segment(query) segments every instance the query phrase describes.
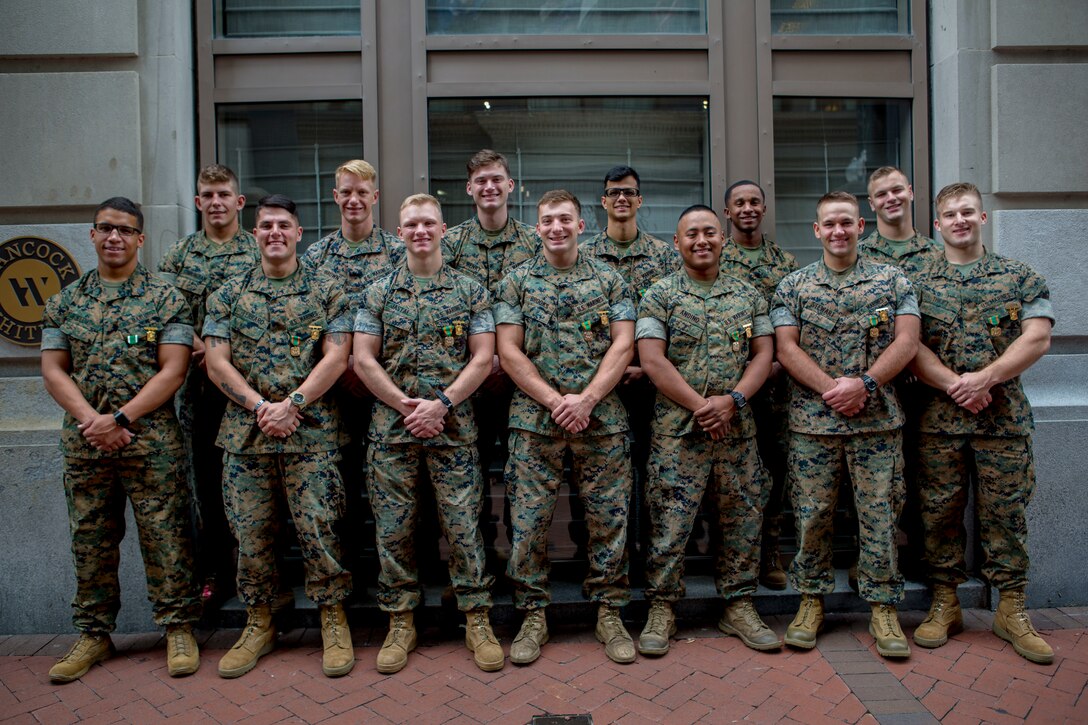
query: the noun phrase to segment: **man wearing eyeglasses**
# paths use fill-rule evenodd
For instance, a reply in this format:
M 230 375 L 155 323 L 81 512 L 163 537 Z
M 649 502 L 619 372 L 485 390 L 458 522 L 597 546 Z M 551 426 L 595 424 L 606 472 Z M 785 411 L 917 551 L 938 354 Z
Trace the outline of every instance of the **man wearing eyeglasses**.
M 629 287 L 629 296 L 637 304 L 648 288 L 681 268 L 681 259 L 672 245 L 640 229 L 637 220 L 637 213 L 643 202 L 639 173 L 629 166 L 617 165 L 605 174 L 601 203 L 607 215 L 606 228 L 579 247 L 582 253 L 598 258 L 617 270 Z M 652 382 L 643 374 L 637 351 L 626 369 L 617 391 L 628 414 L 633 439 L 632 454 L 635 478 L 633 488 L 635 499 L 631 512 L 643 512 L 642 520 L 648 523 L 648 518 L 639 503 L 645 484 L 650 442 L 650 428 L 656 392 Z M 636 555 L 640 553 L 636 535 L 628 538 Z M 636 533 L 642 528 L 635 526 Z
M 170 676 L 191 675 L 199 666 L 199 652 L 190 628 L 200 617 L 200 601 L 193 581 L 189 490 L 178 462 L 182 452 L 182 434 L 173 406 L 173 397 L 185 378 L 193 339 L 192 315 L 182 295 L 166 282 L 150 274 L 136 258 L 144 240 L 142 211 L 132 200 L 115 196 L 97 207 L 90 235 L 98 260 L 97 267 L 48 300 L 42 322 L 42 373 L 46 389 L 65 411 L 61 442 L 76 582 L 72 621 L 81 635 L 70 651 L 49 670 L 54 683 L 73 682 L 114 651 L 110 637 L 120 605 L 118 570 L 126 497 L 131 504 L 139 537 L 154 621 L 167 629 L 167 663 Z
M 185 298 L 193 312 L 194 330 L 199 331 L 203 324 L 207 297 L 232 277 L 258 265 L 260 257 L 253 235 L 241 228 L 239 217 L 247 199 L 240 192 L 237 176 L 229 167 L 215 164 L 200 169 L 194 202 L 201 215 L 202 225 L 200 230 L 181 239 L 167 252 L 159 266 L 159 276 L 172 283 Z M 233 568 L 229 555 L 234 545 L 223 509 L 222 488 L 222 451 L 215 446 L 215 440 L 227 403 L 226 397 L 207 379 L 203 343 L 199 335 L 194 335 L 192 360 L 185 383 L 179 393 L 179 411 L 199 514 L 196 559 L 198 581 L 203 582 L 203 598 L 222 598 L 233 590 Z
M 788 389 L 781 365 L 774 361 L 769 379 L 750 402 L 756 422 L 757 440 L 761 458 L 770 473 L 771 486 L 763 513 L 759 582 L 770 589 L 783 590 L 787 587 L 787 576 L 781 565 L 779 545 L 781 511 L 786 488 L 786 463 L 789 436 L 788 415 Z M 720 265 L 721 272 L 746 281 L 756 288 L 770 305 L 779 281 L 798 268 L 796 258 L 762 233 L 762 222 L 767 210 L 764 190 L 753 181 L 745 179 L 732 183 L 725 193 L 725 213 L 731 224 L 731 233 L 722 246 Z
M 341 284 L 297 258 L 296 249 L 302 234 L 294 202 L 281 195 L 268 195 L 258 202 L 255 233 L 262 258 L 260 265 L 231 280 L 209 298 L 204 328 L 209 378 L 231 399 L 216 441 L 225 450 L 223 487 L 228 519 L 239 546 L 237 588 L 249 618 L 239 641 L 219 660 L 218 675 L 230 679 L 248 673 L 275 644 L 271 607 L 280 586 L 274 548 L 285 502 L 297 533 L 303 559 L 306 596 L 319 605 L 323 651 L 322 673 L 330 677 L 344 676 L 353 668 L 354 654 L 342 602 L 351 594 L 351 574 L 342 566 L 335 527 L 345 510 L 345 494 L 337 463 L 343 438 L 336 398 L 326 394 L 346 368 L 351 341 L 351 306 Z
M 473 200 L 475 212 L 473 217 L 449 229 L 442 239 L 442 257 L 450 267 L 477 280 L 487 289 L 492 299 L 496 299 L 500 282 L 512 269 L 539 253 L 540 241 L 533 227 L 514 218 L 510 212 L 510 196 L 516 187 L 506 157 L 493 149 L 481 149 L 468 160 L 466 192 Z M 489 474 L 494 460 L 496 445 L 505 445 L 508 432 L 507 425 L 513 384 L 500 366 L 497 354 L 493 357 L 490 373 L 472 398 L 478 432 L 477 444 L 484 483 L 481 523 L 485 544 L 492 545 L 497 537 L 497 528 L 492 521 Z

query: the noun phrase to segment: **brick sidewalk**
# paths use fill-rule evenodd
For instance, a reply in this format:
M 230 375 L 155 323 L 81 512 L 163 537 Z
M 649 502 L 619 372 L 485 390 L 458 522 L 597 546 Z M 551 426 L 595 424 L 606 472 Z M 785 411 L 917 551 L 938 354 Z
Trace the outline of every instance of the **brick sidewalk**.
M 74 635 L 0 636 L 0 721 L 15 723 L 405 723 L 526 723 L 543 714 L 592 714 L 592 723 L 719 723 L 735 721 L 822 723 L 935 723 L 1088 722 L 1088 608 L 1035 610 L 1033 620 L 1057 652 L 1054 664 L 1044 667 L 1027 662 L 989 632 L 993 614 L 984 610 L 967 610 L 967 630 L 936 651 L 914 647 L 910 659 L 894 663 L 876 655 L 864 614 L 832 615 L 816 650 L 758 654 L 711 628 L 682 629 L 668 656 L 658 659 L 643 657 L 628 667 L 609 662 L 593 637 L 591 621 L 576 630 L 557 629 L 536 664 L 489 673 L 478 672 L 462 642 L 435 630 L 421 632 L 421 643 L 404 671 L 390 677 L 377 674 L 372 663 L 385 632 L 371 629 L 354 630 L 357 664 L 350 676 L 329 680 L 320 673 L 320 633 L 304 628 L 281 634 L 279 647 L 243 678 L 225 681 L 216 675 L 216 661 L 239 633 L 235 629 L 202 633 L 202 668 L 190 678 L 172 679 L 166 675 L 164 645 L 159 634 L 114 636 L 120 653 L 73 684 L 49 685 L 46 671 L 74 640 Z M 923 612 L 904 612 L 901 619 L 908 633 L 923 619 Z M 769 617 L 767 623 L 782 633 L 790 618 Z M 507 647 L 513 631 L 501 627 L 499 633 Z

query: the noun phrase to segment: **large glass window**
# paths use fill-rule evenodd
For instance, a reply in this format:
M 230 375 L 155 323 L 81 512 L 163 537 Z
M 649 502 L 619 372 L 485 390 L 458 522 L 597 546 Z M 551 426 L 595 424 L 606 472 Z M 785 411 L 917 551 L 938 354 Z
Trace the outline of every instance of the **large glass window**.
M 588 234 L 598 232 L 607 222 L 600 202 L 604 174 L 619 163 L 634 167 L 640 174 L 644 204 L 639 213 L 640 228 L 670 240 L 680 211 L 692 203 L 706 203 L 710 192 L 706 98 L 697 97 L 637 98 L 597 97 L 584 99 L 561 98 L 431 99 L 428 112 L 431 190 L 443 203 L 446 220 L 451 226 L 473 215 L 473 202 L 466 192 L 466 161 L 475 151 L 491 147 L 507 156 L 516 185 L 510 201 L 513 216 L 528 223 L 536 222 L 536 202 L 545 190 L 564 187 L 580 198 Z
M 305 0 L 216 0 L 216 36 L 221 37 L 239 38 L 262 37 L 350 35 L 360 35 L 360 0 L 322 0 L 316 3 Z
M 347 159 L 362 158 L 361 101 L 324 101 L 307 103 L 245 104 L 217 105 L 217 161 L 235 169 L 248 202 L 243 214 L 243 226 L 252 230 L 256 200 L 269 193 L 285 194 L 296 202 L 304 233 L 304 246 L 339 227 L 339 211 L 332 199 L 335 169 Z
M 774 99 L 774 140 L 776 236 L 779 243 L 795 252 L 803 265 L 819 257 L 820 246 L 812 231 L 816 201 L 830 190 L 846 190 L 858 196 L 867 231 L 875 228 L 875 219 L 866 200 L 868 175 L 879 166 L 892 165 L 902 168 L 909 178 L 913 178 L 910 115 L 910 101 L 904 99 L 804 98 L 780 97 Z
M 772 32 L 779 34 L 861 35 L 866 34 L 907 34 L 911 32 L 909 17 L 910 0 L 771 0 Z
M 549 0 L 545 3 L 538 0 L 427 0 L 427 33 L 435 34 L 706 34 L 706 0 Z

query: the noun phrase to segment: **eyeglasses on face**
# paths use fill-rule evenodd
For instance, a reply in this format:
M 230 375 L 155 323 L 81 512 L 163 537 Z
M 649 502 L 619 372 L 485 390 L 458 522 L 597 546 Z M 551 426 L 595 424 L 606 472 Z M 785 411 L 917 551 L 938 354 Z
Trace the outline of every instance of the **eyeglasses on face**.
M 140 229 L 124 225 L 115 225 L 107 223 L 95 223 L 92 228 L 97 232 L 108 237 L 115 229 L 122 237 L 128 238 L 140 233 Z
M 612 187 L 605 189 L 605 195 L 610 198 L 616 199 L 623 195 L 628 198 L 632 198 L 640 196 L 640 192 L 638 188 L 624 187 Z

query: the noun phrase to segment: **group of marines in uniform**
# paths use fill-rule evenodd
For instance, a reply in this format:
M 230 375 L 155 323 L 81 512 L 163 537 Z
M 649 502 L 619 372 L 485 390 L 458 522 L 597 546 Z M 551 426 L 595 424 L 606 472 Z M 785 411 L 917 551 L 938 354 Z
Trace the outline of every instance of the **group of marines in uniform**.
M 336 529 L 353 504 L 344 486 L 363 475 L 376 526 L 378 604 L 391 618 L 375 664 L 382 674 L 400 671 L 418 642 L 413 612 L 423 598 L 414 545 L 423 500 L 431 501 L 448 548 L 449 577 L 475 664 L 485 672 L 503 669 L 507 655 L 490 625 L 493 582 L 483 553 L 484 481 L 499 436 L 508 434 L 507 491 L 510 550 L 506 571 L 523 624 L 507 650 L 512 663 L 531 664 L 549 640 L 548 536 L 568 458 L 588 530 L 585 597 L 599 606 L 595 634 L 615 663 L 666 654 L 677 626 L 673 606 L 684 597 L 684 554 L 704 495 L 717 515 L 715 583 L 725 609 L 717 627 L 755 650 L 813 649 L 824 620 L 823 596 L 835 590 L 831 540 L 840 484 L 848 479 L 858 522 L 857 591 L 872 607 L 870 631 L 885 658 L 910 655 L 895 609 L 904 596 L 895 536 L 906 493 L 903 434 L 906 430 L 933 606 L 912 637 L 919 647 L 939 647 L 964 627 L 955 587 L 966 580 L 964 515 L 973 479 L 986 579 L 1001 592 L 992 630 L 1030 661 L 1049 664 L 1054 655 L 1024 611 L 1027 568 L 1025 509 L 1034 488 L 1031 411 L 1018 376 L 1047 351 L 1054 318 L 1045 281 L 1024 264 L 987 252 L 980 235 L 987 218 L 978 189 L 962 182 L 936 195 L 937 243 L 913 230 L 913 190 L 902 170 L 883 166 L 870 176 L 867 195 L 878 226 L 865 240 L 858 199 L 846 192 L 828 192 L 817 204 L 814 229 L 823 257 L 804 268 L 761 231 L 767 203 L 758 183 L 739 180 L 724 194 L 730 237 L 714 209 L 697 203 L 681 212 L 671 245 L 639 228 L 640 178 L 626 165 L 607 172 L 601 198 L 608 226 L 586 243 L 581 202 L 567 190 L 549 190 L 538 199 L 536 229 L 509 215 L 515 182 L 502 154 L 484 149 L 469 159 L 466 190 L 475 203 L 475 217 L 447 231 L 438 199 L 417 193 L 401 203 L 396 237 L 376 226 L 377 171 L 363 160 L 340 165 L 332 194 L 341 212 L 341 227 L 298 254 L 302 233 L 294 201 L 274 193 L 258 201 L 253 235 L 239 227 L 245 201 L 233 171 L 217 164 L 200 171 L 196 200 L 203 228 L 176 243 L 153 274 L 137 261 L 144 240 L 142 212 L 132 201 L 116 196 L 98 206 L 90 233 L 99 265 L 49 300 L 43 322 L 42 369 L 46 388 L 66 412 L 61 441 L 76 579 L 73 620 L 81 637 L 49 673 L 53 682 L 72 682 L 108 656 L 120 600 L 117 572 L 126 498 L 133 506 L 155 622 L 165 627 L 169 675 L 191 675 L 200 665 L 193 627 L 202 615 L 198 580 L 213 581 L 223 551 L 237 544 L 237 594 L 247 610 L 247 626 L 217 667 L 221 677 L 241 677 L 275 646 L 274 610 L 281 587 L 276 541 L 281 520 L 290 515 L 304 562 L 306 596 L 319 606 L 325 675 L 345 676 L 356 660 L 343 604 L 353 590 Z M 636 643 L 620 616 L 631 595 L 627 538 L 632 495 L 640 496 L 650 530 L 644 551 L 648 620 Z M 798 612 L 782 638 L 764 623 L 752 603 L 757 584 L 801 592 Z M 786 494 L 796 518 L 797 554 L 784 572 L 777 545 Z M 190 511 L 190 464 L 202 534 L 194 552 Z

